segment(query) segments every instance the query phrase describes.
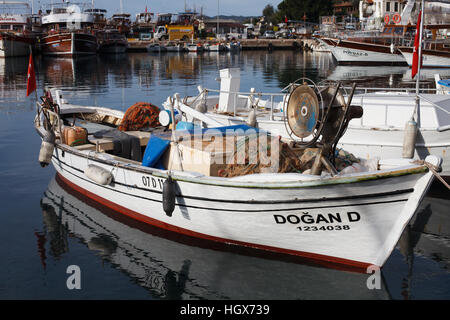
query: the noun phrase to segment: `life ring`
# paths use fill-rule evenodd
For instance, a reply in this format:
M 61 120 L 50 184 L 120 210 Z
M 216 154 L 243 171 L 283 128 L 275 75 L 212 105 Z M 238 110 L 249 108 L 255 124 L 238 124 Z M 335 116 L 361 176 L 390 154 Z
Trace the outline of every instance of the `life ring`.
M 393 20 L 395 24 L 399 24 L 401 21 L 401 17 L 399 13 L 396 13 L 395 15 L 394 13 Z
M 390 17 L 387 13 L 384 18 L 384 21 L 386 25 L 389 24 L 390 20 Z

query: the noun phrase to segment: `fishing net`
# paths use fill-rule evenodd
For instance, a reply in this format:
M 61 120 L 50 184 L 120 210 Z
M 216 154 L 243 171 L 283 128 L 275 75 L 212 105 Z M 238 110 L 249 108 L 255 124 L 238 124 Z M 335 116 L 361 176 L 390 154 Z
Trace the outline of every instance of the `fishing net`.
M 266 137 L 259 135 L 251 135 L 238 138 L 236 142 L 236 150 L 222 170 L 219 171 L 219 176 L 228 178 L 252 174 L 263 173 L 303 173 L 308 174 L 314 162 L 316 156 L 318 152 L 318 148 L 297 149 L 292 147 L 276 138 L 268 136 Z M 336 151 L 335 164 L 337 170 L 340 171 L 354 163 L 359 161 L 355 156 L 343 150 Z
M 152 128 L 156 127 L 161 126 L 158 119 L 159 114 L 160 110 L 157 106 L 155 106 L 150 103 L 139 102 L 128 108 L 124 116 L 118 129 L 121 131 L 138 131 L 147 128 Z

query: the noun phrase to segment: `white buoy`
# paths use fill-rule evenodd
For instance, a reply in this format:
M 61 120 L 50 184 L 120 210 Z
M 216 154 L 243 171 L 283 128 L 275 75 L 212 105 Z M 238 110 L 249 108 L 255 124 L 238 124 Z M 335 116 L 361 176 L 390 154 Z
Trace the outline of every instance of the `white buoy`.
M 84 173 L 88 178 L 97 183 L 101 185 L 108 185 L 112 183 L 113 177 L 111 173 L 107 170 L 101 167 L 94 165 L 87 165 L 89 166 L 85 169 Z
M 248 117 L 247 124 L 252 127 L 256 127 L 257 123 L 256 116 L 256 112 L 255 108 L 252 108 L 248 115 Z
M 42 167 L 44 167 L 50 164 L 53 154 L 55 146 L 55 138 L 56 140 L 55 134 L 51 131 L 46 131 L 46 133 L 44 137 L 43 138 L 40 150 L 38 159 L 41 166 Z
M 417 136 L 418 127 L 416 122 L 412 118 L 411 120 L 407 122 L 405 128 L 405 132 L 403 144 L 403 148 L 402 157 L 404 158 L 411 159 L 414 157 L 416 140 Z
M 207 106 L 205 102 L 203 101 L 202 101 L 196 105 L 195 110 L 201 113 L 206 113 L 207 111 Z
M 172 122 L 171 111 L 169 110 L 162 110 L 159 114 L 159 121 L 162 126 L 169 126 Z M 177 110 L 174 110 L 176 122 L 181 121 L 182 117 Z

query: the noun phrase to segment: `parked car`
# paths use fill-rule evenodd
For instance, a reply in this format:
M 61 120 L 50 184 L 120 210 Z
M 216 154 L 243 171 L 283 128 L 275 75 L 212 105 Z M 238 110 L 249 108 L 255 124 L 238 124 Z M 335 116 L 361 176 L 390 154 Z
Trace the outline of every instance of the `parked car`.
M 294 39 L 296 38 L 294 34 L 289 30 L 282 30 L 275 33 L 275 38 L 280 39 Z
M 263 38 L 270 39 L 275 39 L 275 35 L 274 31 L 268 30 L 263 34 Z

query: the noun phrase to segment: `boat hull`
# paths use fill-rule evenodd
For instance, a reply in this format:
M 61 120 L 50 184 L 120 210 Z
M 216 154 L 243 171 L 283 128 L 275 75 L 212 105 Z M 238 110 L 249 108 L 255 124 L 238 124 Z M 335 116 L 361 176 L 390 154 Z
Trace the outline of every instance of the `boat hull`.
M 80 55 L 93 55 L 97 53 L 97 40 L 96 36 L 90 34 L 76 33 L 61 33 L 57 34 L 46 36 L 41 39 L 41 46 L 43 55 L 62 56 L 66 56 L 68 57 Z
M 388 176 L 384 179 L 369 177 L 352 178 L 338 182 L 334 180 L 329 184 L 301 183 L 297 185 L 279 185 L 243 184 L 236 180 L 225 184 L 184 176 L 173 176 L 177 186 L 176 207 L 171 217 L 162 211 L 162 188 L 168 174 L 157 170 L 121 167 L 112 161 L 91 158 L 87 153 L 78 152 L 59 144 L 54 153 L 53 163 L 61 180 L 78 192 L 118 212 L 148 224 L 187 236 L 308 258 L 326 264 L 364 270 L 371 265 L 382 266 L 394 248 L 404 228 L 412 217 L 434 176 L 424 170 Z M 83 173 L 89 162 L 114 173 L 114 185 L 100 185 L 87 178 Z
M 328 48 L 332 53 L 338 64 L 344 65 L 348 64 L 355 65 L 406 65 L 406 62 L 403 56 L 399 53 L 391 53 L 389 46 L 380 45 L 367 43 L 363 43 L 340 40 L 335 42 L 327 41 Z
M 27 37 L 12 35 L 0 34 L 0 57 L 4 58 L 6 57 L 10 57 L 25 56 L 29 55 L 30 51 L 30 46 L 33 46 L 34 42 L 34 39 Z
M 125 53 L 127 50 L 127 44 L 123 43 L 105 43 L 101 45 L 100 44 L 99 51 L 101 53 L 107 53 L 116 54 Z
M 429 68 L 450 68 L 450 52 L 443 52 L 427 50 L 423 50 L 422 55 L 422 60 L 423 62 L 422 67 Z M 413 56 L 413 50 L 410 48 L 402 48 L 400 50 L 406 61 L 409 66 L 412 66 Z

